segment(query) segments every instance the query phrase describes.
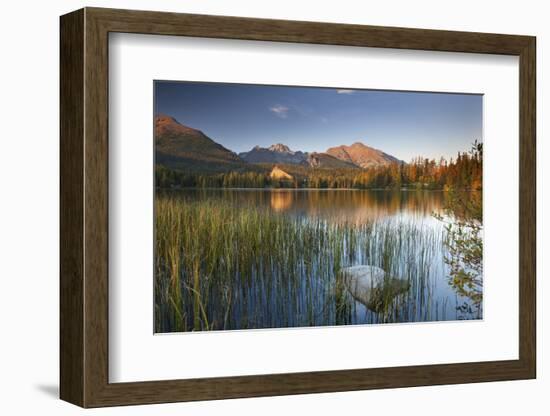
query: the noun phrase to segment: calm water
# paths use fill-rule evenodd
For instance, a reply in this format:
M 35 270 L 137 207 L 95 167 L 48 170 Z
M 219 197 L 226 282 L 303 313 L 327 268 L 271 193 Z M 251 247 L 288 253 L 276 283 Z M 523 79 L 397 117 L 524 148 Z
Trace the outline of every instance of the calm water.
M 481 318 L 480 311 L 471 310 L 469 299 L 458 296 L 448 282 L 448 267 L 443 260 L 446 254 L 444 223 L 434 218 L 433 213 L 443 214 L 446 193 L 437 191 L 307 190 L 234 189 L 188 189 L 168 193 L 183 201 L 213 201 L 217 203 L 244 208 L 253 207 L 263 209 L 268 215 L 287 216 L 299 221 L 332 225 L 345 224 L 359 230 L 353 243 L 346 243 L 344 254 L 325 253 L 330 257 L 338 256 L 338 263 L 343 267 L 366 264 L 371 264 L 380 267 L 387 265 L 385 245 L 398 241 L 398 246 L 392 249 L 391 274 L 411 282 L 409 292 L 397 296 L 383 313 L 369 309 L 361 302 L 351 299 L 352 307 L 346 310 L 346 324 L 357 324 L 391 322 L 418 322 Z M 301 319 L 307 304 L 312 317 L 326 314 L 327 304 L 325 298 L 335 285 L 336 276 L 332 273 L 321 279 L 312 279 L 315 273 L 304 259 L 295 259 L 302 264 L 295 270 L 302 270 L 287 302 L 296 306 L 284 312 L 284 320 L 272 317 L 278 313 L 265 305 L 275 304 L 275 297 L 271 300 L 263 295 L 255 301 L 256 297 L 249 294 L 244 303 L 233 297 L 234 306 L 230 309 L 236 323 L 244 316 L 255 314 L 258 328 L 267 327 L 341 324 L 341 322 L 314 320 L 305 325 Z M 240 288 L 236 293 L 254 293 L 258 290 L 253 281 L 247 289 Z M 366 225 L 373 227 L 369 233 L 361 234 L 362 227 Z M 388 232 L 404 234 L 398 238 L 387 236 Z M 209 302 L 215 305 L 216 299 L 215 294 Z M 269 322 L 263 320 L 263 315 L 269 315 Z M 235 325 L 230 329 L 240 329 Z M 315 294 L 307 296 L 305 292 Z

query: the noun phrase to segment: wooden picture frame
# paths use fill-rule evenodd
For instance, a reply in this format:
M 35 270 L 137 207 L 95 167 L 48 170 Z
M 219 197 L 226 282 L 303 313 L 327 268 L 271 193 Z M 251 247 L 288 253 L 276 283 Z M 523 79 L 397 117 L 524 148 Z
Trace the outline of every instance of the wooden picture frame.
M 60 395 L 62 399 L 83 407 L 92 407 L 312 393 L 536 378 L 536 219 L 535 64 L 536 42 L 534 37 L 524 36 L 306 22 L 92 8 L 86 8 L 62 16 L 60 21 L 61 109 L 60 131 L 61 148 L 60 337 Z M 108 107 L 108 36 L 110 32 L 321 44 L 509 55 L 518 56 L 520 69 L 519 144 L 520 171 L 519 192 L 519 359 L 515 360 L 281 374 L 123 383 L 110 383 L 108 377 Z

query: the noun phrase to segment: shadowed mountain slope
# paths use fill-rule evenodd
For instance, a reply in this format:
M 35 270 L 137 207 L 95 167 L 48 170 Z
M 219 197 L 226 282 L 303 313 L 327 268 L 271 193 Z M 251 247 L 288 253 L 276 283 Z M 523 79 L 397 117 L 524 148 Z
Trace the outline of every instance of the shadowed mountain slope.
M 174 118 L 166 115 L 160 115 L 155 118 L 155 151 L 156 163 L 175 169 L 216 171 L 224 171 L 242 168 L 246 165 L 236 154 L 217 143 L 200 131 L 183 125 Z

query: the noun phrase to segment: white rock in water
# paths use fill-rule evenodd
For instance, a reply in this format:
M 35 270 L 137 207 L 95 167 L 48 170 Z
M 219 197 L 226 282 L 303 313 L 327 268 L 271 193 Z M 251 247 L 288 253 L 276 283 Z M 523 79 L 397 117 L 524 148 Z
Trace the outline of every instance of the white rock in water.
M 386 274 L 384 270 L 375 266 L 363 265 L 342 268 L 343 281 L 345 286 L 352 295 L 362 301 L 367 302 L 374 288 L 382 286 L 384 283 L 384 279 Z
M 409 287 L 409 283 L 405 280 L 387 276 L 385 271 L 378 267 L 370 265 L 360 265 L 344 268 L 341 271 L 344 285 L 353 297 L 371 309 L 377 311 L 396 296 L 407 291 Z

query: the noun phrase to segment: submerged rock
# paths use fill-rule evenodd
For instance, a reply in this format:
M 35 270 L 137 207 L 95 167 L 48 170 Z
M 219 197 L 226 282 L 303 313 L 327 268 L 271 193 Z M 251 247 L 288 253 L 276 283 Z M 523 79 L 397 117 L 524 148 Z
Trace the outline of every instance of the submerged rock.
M 409 289 L 409 281 L 389 276 L 384 270 L 378 267 L 370 265 L 360 265 L 358 266 L 347 267 L 340 270 L 344 285 L 354 299 L 362 303 L 368 308 L 376 312 L 382 312 L 397 295 L 404 293 Z

